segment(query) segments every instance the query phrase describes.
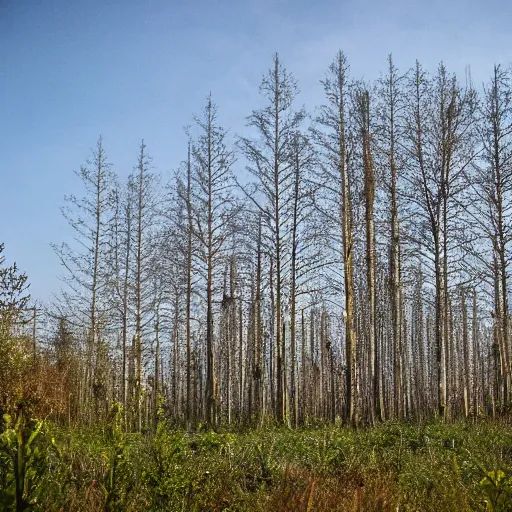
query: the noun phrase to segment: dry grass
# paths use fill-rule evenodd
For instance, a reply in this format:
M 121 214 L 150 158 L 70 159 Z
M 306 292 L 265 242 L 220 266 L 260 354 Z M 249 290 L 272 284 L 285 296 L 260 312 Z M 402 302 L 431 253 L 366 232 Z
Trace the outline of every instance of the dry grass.
M 271 494 L 265 507 L 265 511 L 302 512 L 343 512 L 347 511 L 360 512 L 378 512 L 395 511 L 399 495 L 393 475 L 375 474 L 373 478 L 364 478 L 359 474 L 346 474 L 334 476 L 316 476 L 307 470 L 287 468 L 282 481 Z

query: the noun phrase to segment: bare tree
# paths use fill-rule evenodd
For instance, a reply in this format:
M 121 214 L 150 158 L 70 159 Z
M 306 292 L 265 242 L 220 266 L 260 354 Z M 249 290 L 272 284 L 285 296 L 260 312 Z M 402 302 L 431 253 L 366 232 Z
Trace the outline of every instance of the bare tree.
M 268 102 L 267 106 L 260 110 L 254 110 L 247 123 L 258 130 L 259 139 L 240 138 L 239 144 L 249 163 L 247 169 L 256 179 L 255 187 L 250 194 L 244 189 L 253 200 L 261 214 L 267 233 L 265 233 L 275 264 L 275 281 L 271 285 L 275 290 L 276 376 L 277 384 L 275 406 L 275 418 L 282 423 L 285 419 L 285 380 L 284 375 L 285 345 L 282 340 L 284 282 L 283 284 L 284 262 L 284 252 L 289 250 L 289 238 L 286 233 L 285 214 L 291 202 L 294 171 L 291 156 L 291 146 L 294 135 L 305 116 L 304 110 L 294 111 L 293 102 L 298 92 L 298 87 L 296 82 L 279 60 L 279 56 L 274 54 L 274 67 L 263 77 L 260 87 L 260 91 Z
M 78 198 L 72 195 L 66 197 L 67 206 L 62 209 L 62 214 L 76 233 L 75 246 L 64 243 L 59 246 L 52 244 L 66 272 L 65 282 L 68 288 L 62 295 L 62 301 L 57 307 L 62 317 L 73 318 L 75 324 L 87 329 L 87 361 L 84 378 L 84 398 L 87 405 L 93 398 L 97 415 L 99 400 L 104 398 L 106 382 L 101 372 L 102 362 L 103 324 L 100 319 L 107 306 L 105 302 L 107 282 L 106 273 L 107 246 L 109 219 L 112 214 L 114 177 L 103 146 L 103 141 L 100 136 L 91 160 L 76 173 L 82 182 L 85 194 L 83 198 Z M 92 411 L 87 411 L 89 421 L 93 418 Z
M 206 386 L 205 393 L 206 421 L 208 425 L 213 426 L 217 423 L 216 412 L 218 406 L 215 386 L 214 349 L 214 313 L 215 275 L 223 260 L 225 245 L 236 229 L 236 219 L 239 209 L 231 192 L 232 182 L 231 168 L 233 161 L 233 153 L 228 149 L 226 131 L 217 123 L 217 108 L 209 95 L 203 115 L 195 118 L 199 134 L 192 144 L 192 176 L 193 184 L 192 193 L 194 225 L 193 234 L 197 239 L 200 257 L 203 264 L 206 284 Z
M 411 164 L 407 177 L 410 193 L 406 196 L 417 209 L 418 218 L 425 218 L 420 230 L 426 229 L 428 234 L 427 241 L 422 243 L 420 248 L 429 250 L 428 256 L 433 262 L 435 297 L 435 336 L 438 396 L 438 412 L 441 417 L 445 416 L 447 407 L 449 363 L 448 359 L 449 315 L 449 228 L 453 229 L 453 223 L 456 204 L 455 197 L 461 192 L 464 173 L 474 158 L 472 148 L 467 145 L 471 137 L 474 109 L 474 92 L 471 88 L 463 89 L 459 86 L 455 76 L 450 76 L 444 66 L 440 65 L 436 77 L 431 81 L 417 62 L 410 84 L 410 96 L 411 100 L 408 129 L 411 155 Z
M 509 293 L 508 281 L 509 273 L 508 269 L 510 260 L 509 249 L 512 234 L 510 228 L 512 209 L 512 79 L 510 70 L 495 66 L 491 80 L 485 88 L 480 110 L 481 123 L 478 134 L 482 144 L 482 158 L 474 164 L 474 173 L 467 173 L 467 181 L 472 190 L 471 199 L 465 211 L 470 228 L 476 235 L 473 254 L 477 256 L 477 262 L 488 276 L 493 288 L 494 322 L 500 362 L 499 367 L 499 383 L 502 405 L 506 404 L 510 399 L 511 387 L 511 352 L 508 297 Z M 490 252 L 481 250 L 488 245 Z
M 154 308 L 155 298 L 152 285 L 154 242 L 154 236 L 156 232 L 157 199 L 156 186 L 156 176 L 150 172 L 150 165 L 151 161 L 146 151 L 146 145 L 142 140 L 140 148 L 137 164 L 129 180 L 129 185 L 132 191 L 132 198 L 134 205 L 133 217 L 134 228 L 132 232 L 133 239 L 131 243 L 133 258 L 131 272 L 133 286 L 134 302 L 133 309 L 135 324 L 133 343 L 134 343 L 135 370 L 134 393 L 135 417 L 135 428 L 140 431 L 143 423 L 142 413 L 143 389 L 143 352 L 146 344 L 143 339 L 146 329 L 154 323 Z
M 326 153 L 327 163 L 325 170 L 324 187 L 327 191 L 341 207 L 339 211 L 339 225 L 341 231 L 344 275 L 343 280 L 345 295 L 344 315 L 345 319 L 346 373 L 346 409 L 345 414 L 346 420 L 356 424 L 359 420 L 357 386 L 357 344 L 355 324 L 354 291 L 354 271 L 353 264 L 354 252 L 352 225 L 350 161 L 351 154 L 347 137 L 347 119 L 349 82 L 348 75 L 348 64 L 345 55 L 340 51 L 336 56 L 323 82 L 327 103 L 322 108 L 317 120 L 323 131 L 315 131 L 321 148 Z

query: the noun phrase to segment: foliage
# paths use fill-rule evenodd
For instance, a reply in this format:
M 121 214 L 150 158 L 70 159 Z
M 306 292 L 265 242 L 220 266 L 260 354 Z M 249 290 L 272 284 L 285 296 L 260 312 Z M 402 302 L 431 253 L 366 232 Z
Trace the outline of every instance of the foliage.
M 0 243 L 0 326 L 5 328 L 5 323 L 13 319 L 27 306 L 30 296 L 26 293 L 29 285 L 27 283 L 27 275 L 19 272 L 16 263 L 10 266 L 4 266 L 5 258 L 2 254 L 4 250 L 4 245 Z
M 104 428 L 65 430 L 49 423 L 26 419 L 7 420 L 9 426 L 1 436 L 2 448 L 0 471 L 3 510 L 14 510 L 15 475 L 14 468 L 15 457 L 20 447 L 25 466 L 23 481 L 23 510 L 65 511 L 221 511 L 301 511 L 383 510 L 462 511 L 477 510 L 498 512 L 509 510 L 512 503 L 512 431 L 509 426 L 494 423 L 445 425 L 437 423 L 413 426 L 390 423 L 370 429 L 357 430 L 330 426 L 305 429 L 268 428 L 241 433 L 219 432 L 187 432 L 173 429 L 162 421 L 155 434 L 125 434 L 122 408 L 114 403 Z
M 1 477 L 0 505 L 6 510 L 16 510 L 16 512 L 37 509 L 38 495 L 41 489 L 38 484 L 44 472 L 48 470 L 48 462 L 46 458 L 46 440 L 40 435 L 45 424 L 43 421 L 27 419 L 21 403 L 14 420 L 8 414 L 4 414 L 4 430 L 0 435 L 0 460 L 4 471 Z

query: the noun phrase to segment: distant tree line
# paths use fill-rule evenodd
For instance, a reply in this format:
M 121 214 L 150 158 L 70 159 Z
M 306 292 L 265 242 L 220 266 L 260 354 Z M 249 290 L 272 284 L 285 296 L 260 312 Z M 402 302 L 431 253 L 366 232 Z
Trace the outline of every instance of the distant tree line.
M 129 430 L 153 429 L 161 417 L 183 427 L 258 424 L 274 421 L 295 426 L 320 421 L 366 424 L 387 420 L 423 420 L 437 416 L 447 420 L 501 414 L 510 407 L 512 358 L 509 299 L 512 198 L 512 70 L 496 66 L 486 86 L 475 88 L 468 77 L 462 82 L 442 64 L 431 74 L 418 63 L 405 73 L 398 70 L 389 56 L 386 71 L 372 84 L 351 77 L 346 56 L 339 51 L 323 78 L 324 103 L 311 114 L 297 104 L 298 84 L 276 55 L 259 88 L 265 105 L 247 116 L 248 133 L 232 139 L 218 121 L 218 109 L 211 96 L 187 133 L 190 142 L 183 149 L 184 162 L 168 183 L 155 172 L 144 140 L 134 158 L 133 171 L 125 182 L 116 175 L 100 137 L 89 161 L 77 172 L 84 185 L 77 195 L 68 196 L 62 212 L 76 233 L 74 239 L 54 247 L 64 267 L 66 286 L 52 310 L 56 326 L 50 345 L 39 350 L 50 366 L 66 376 L 60 421 L 91 424 L 107 416 L 111 403 L 121 401 Z

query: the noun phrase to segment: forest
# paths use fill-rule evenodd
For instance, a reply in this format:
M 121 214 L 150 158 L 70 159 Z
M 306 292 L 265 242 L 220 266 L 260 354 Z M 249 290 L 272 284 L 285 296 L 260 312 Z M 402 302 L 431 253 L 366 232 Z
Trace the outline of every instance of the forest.
M 247 114 L 245 133 L 235 134 L 220 124 L 221 111 L 210 94 L 187 128 L 182 164 L 168 176 L 157 171 L 148 139 L 133 150 L 133 171 L 123 179 L 108 155 L 108 139 L 100 136 L 76 173 L 82 186 L 64 198 L 62 212 L 74 236 L 51 243 L 62 268 L 62 291 L 44 306 L 30 301 L 29 277 L 5 261 L 0 245 L 0 507 L 10 510 L 482 510 L 504 511 L 512 509 L 512 430 L 509 423 L 512 398 L 512 331 L 509 314 L 512 204 L 512 69 L 495 64 L 485 85 L 474 85 L 469 71 L 461 79 L 442 64 L 430 71 L 417 62 L 409 70 L 398 70 L 390 55 L 377 80 L 365 81 L 352 76 L 346 55 L 339 51 L 321 79 L 323 102 L 309 112 L 298 103 L 299 85 L 276 52 L 259 85 L 260 106 Z

